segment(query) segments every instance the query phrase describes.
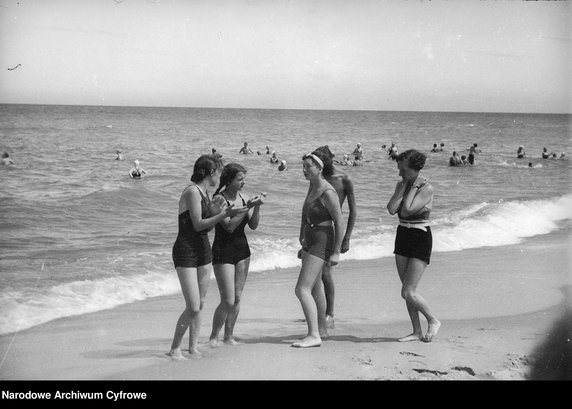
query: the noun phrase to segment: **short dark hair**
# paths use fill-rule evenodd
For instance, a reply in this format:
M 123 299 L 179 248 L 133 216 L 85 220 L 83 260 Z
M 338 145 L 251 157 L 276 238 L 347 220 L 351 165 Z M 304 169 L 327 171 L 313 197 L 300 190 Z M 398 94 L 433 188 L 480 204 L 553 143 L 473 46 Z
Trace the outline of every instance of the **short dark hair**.
M 414 149 L 409 149 L 399 154 L 396 159 L 398 161 L 406 161 L 408 167 L 417 171 L 420 171 L 424 167 L 426 160 L 427 156 L 424 154 Z

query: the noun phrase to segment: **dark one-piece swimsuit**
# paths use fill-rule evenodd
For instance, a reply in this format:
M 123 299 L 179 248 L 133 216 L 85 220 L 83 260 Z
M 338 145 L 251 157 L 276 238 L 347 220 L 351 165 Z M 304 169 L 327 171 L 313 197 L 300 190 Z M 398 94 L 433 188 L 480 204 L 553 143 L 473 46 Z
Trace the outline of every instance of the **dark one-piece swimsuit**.
M 191 268 L 206 265 L 212 262 L 212 253 L 208 233 L 212 229 L 207 229 L 200 231 L 196 231 L 192 223 L 190 216 L 190 211 L 186 210 L 178 216 L 178 234 L 172 250 L 172 255 L 175 267 L 180 267 Z M 200 188 L 194 185 L 199 191 L 201 198 L 202 219 L 208 217 L 208 212 L 210 201 L 208 197 L 204 195 Z M 189 185 L 188 188 L 193 185 Z
M 244 229 L 248 222 L 248 215 L 246 215 L 241 222 L 233 232 L 227 232 L 220 223 L 215 226 L 215 236 L 212 249 L 213 259 L 213 264 L 231 264 L 235 265 L 239 262 L 247 258 L 251 255 L 246 235 Z M 246 202 L 239 192 L 243 206 L 246 206 Z M 227 204 L 230 205 L 230 204 L 227 199 Z

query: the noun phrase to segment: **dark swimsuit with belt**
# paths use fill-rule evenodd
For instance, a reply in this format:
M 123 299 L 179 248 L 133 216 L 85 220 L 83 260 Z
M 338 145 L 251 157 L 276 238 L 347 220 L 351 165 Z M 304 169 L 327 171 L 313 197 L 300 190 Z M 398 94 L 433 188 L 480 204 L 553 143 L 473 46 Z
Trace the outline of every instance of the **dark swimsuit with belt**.
M 244 230 L 249 219 L 247 214 L 233 232 L 228 232 L 220 223 L 215 226 L 215 236 L 212 249 L 213 259 L 213 264 L 231 264 L 235 265 L 239 262 L 247 258 L 251 255 L 246 235 Z M 243 207 L 247 205 L 243 197 L 239 194 L 242 200 Z M 227 199 L 227 204 L 230 205 L 230 204 Z
M 321 197 L 325 191 L 321 195 L 311 202 L 305 201 L 303 208 L 303 214 L 305 215 L 303 235 L 304 239 L 304 243 L 303 250 L 325 261 L 329 260 L 334 251 L 334 244 L 335 237 L 334 232 L 334 228 L 332 224 L 322 226 L 318 225 L 324 222 L 333 220 L 327 209 L 321 201 Z
M 172 250 L 172 255 L 175 267 L 191 268 L 206 265 L 212 262 L 212 255 L 208 232 L 212 229 L 207 229 L 200 231 L 196 231 L 192 223 L 190 216 L 190 211 L 186 210 L 178 216 L 178 234 Z M 201 196 L 202 219 L 208 217 L 208 212 L 210 200 L 201 190 L 198 186 L 194 185 L 197 188 Z M 189 185 L 188 188 L 193 185 Z

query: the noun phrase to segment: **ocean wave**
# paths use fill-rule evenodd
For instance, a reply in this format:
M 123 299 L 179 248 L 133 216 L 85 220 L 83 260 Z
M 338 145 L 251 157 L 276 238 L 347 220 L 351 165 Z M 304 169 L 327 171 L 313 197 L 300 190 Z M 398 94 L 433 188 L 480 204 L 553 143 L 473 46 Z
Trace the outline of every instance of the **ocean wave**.
M 544 235 L 562 228 L 563 221 L 572 219 L 572 194 L 558 198 L 543 200 L 502 202 L 489 205 L 476 216 L 462 219 L 456 224 L 442 228 L 435 227 L 433 247 L 435 252 L 457 251 L 467 249 L 494 246 L 502 246 L 520 243 L 523 239 L 539 235 Z
M 178 293 L 180 289 L 176 276 L 169 267 L 163 266 L 137 274 L 108 277 L 104 279 L 75 281 L 33 291 L 6 291 L 0 294 L 0 309 L 2 313 L 0 320 L 0 334 L 12 333 L 62 317 L 85 314 L 153 297 Z M 568 221 L 572 219 L 572 194 L 545 200 L 481 203 L 433 221 L 433 252 L 446 252 L 483 247 L 517 244 L 526 238 L 550 233 L 569 225 Z M 252 253 L 250 269 L 252 273 L 300 266 L 300 260 L 296 257 L 300 246 L 296 238 L 255 237 L 249 240 Z M 392 256 L 395 233 L 395 224 L 384 224 L 380 222 L 376 229 L 354 230 L 350 251 L 341 255 L 340 260 L 365 260 Z M 140 253 L 138 258 L 143 265 L 157 265 L 157 259 L 165 260 L 170 256 L 166 253 L 150 254 Z
M 157 272 L 149 272 L 144 274 L 127 277 L 115 277 L 99 280 L 83 280 L 58 285 L 45 289 L 31 292 L 15 291 L 5 292 L 0 295 L 0 308 L 3 312 L 0 321 L 0 334 L 12 333 L 60 318 L 79 315 L 112 308 L 140 300 L 175 293 L 180 290 L 176 275 Z

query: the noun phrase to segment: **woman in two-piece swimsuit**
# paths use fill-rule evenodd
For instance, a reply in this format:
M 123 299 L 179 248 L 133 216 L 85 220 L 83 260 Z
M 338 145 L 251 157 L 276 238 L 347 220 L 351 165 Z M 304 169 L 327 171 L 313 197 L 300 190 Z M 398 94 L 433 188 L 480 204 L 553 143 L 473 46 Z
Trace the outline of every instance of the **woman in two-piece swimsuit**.
M 218 335 L 224 324 L 224 342 L 233 345 L 238 344 L 233 335 L 233 331 L 240 309 L 241 296 L 248 274 L 251 254 L 246 235 L 244 230 L 247 224 L 253 230 L 258 227 L 259 219 L 259 209 L 263 201 L 261 196 L 250 199 L 241 193 L 246 179 L 246 169 L 241 165 L 234 163 L 229 163 L 222 171 L 219 187 L 215 193 L 215 197 L 222 197 L 229 206 L 234 204 L 235 208 L 242 207 L 250 210 L 231 217 L 226 217 L 215 226 L 215 236 L 212 249 L 214 271 L 221 298 L 221 300 L 214 313 L 212 330 L 209 343 L 212 347 L 219 346 Z
M 321 278 L 321 273 L 325 264 L 336 265 L 338 262 L 344 233 L 343 228 L 343 219 L 338 195 L 332 185 L 326 181 L 325 177 L 332 174 L 334 170 L 331 158 L 318 151 L 303 156 L 303 166 L 304 176 L 311 182 L 306 199 L 303 206 L 300 236 L 302 266 L 296 286 L 295 292 L 301 304 L 308 327 L 308 334 L 301 340 L 293 343 L 292 346 L 302 348 L 320 346 L 322 342 L 322 338 L 328 335 L 326 327 L 326 304 L 323 284 Z
M 192 183 L 184 189 L 179 201 L 178 234 L 172 250 L 173 260 L 181 286 L 186 305 L 185 309 L 178 319 L 169 355 L 175 360 L 184 360 L 180 347 L 187 328 L 189 329 L 189 355 L 202 355 L 197 348 L 201 320 L 200 316 L 209 283 L 212 256 L 208 233 L 217 223 L 240 212 L 224 203 L 211 203 L 207 193 L 207 188 L 217 186 L 219 182 L 221 162 L 210 155 L 203 155 L 197 159 L 191 179 Z
M 386 206 L 391 215 L 398 214 L 399 218 L 394 251 L 398 273 L 402 284 L 401 295 L 405 299 L 407 308 L 413 328 L 413 333 L 397 340 L 401 342 L 419 340 L 430 342 L 437 333 L 441 324 L 431 312 L 425 300 L 417 291 L 417 287 L 430 260 L 432 248 L 432 236 L 429 224 L 429 217 L 432 206 L 433 196 L 433 188 L 424 177 L 419 175 L 420 170 L 424 167 L 427 155 L 412 149 L 401 153 L 397 157 L 397 164 L 402 180 L 397 183 L 394 193 Z M 428 323 L 428 331 L 423 335 L 419 317 L 419 311 L 424 315 Z

